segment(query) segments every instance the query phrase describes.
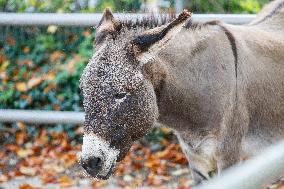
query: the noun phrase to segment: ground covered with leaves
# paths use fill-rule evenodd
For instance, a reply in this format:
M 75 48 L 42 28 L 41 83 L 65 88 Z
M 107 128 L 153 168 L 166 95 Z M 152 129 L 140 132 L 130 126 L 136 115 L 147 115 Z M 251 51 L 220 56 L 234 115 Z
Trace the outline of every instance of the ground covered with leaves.
M 124 188 L 166 188 L 189 189 L 193 182 L 189 174 L 188 163 L 175 137 L 169 129 L 165 128 L 156 129 L 150 134 L 134 144 L 125 159 L 118 165 L 114 176 L 109 181 L 98 181 L 91 178 L 85 173 L 78 163 L 77 156 L 81 149 L 82 135 L 82 127 L 77 126 L 73 128 L 75 136 L 71 137 L 65 132 L 54 131 L 51 129 L 39 129 L 36 134 L 29 131 L 31 127 L 40 127 L 38 126 L 27 126 L 22 123 L 17 123 L 16 127 L 6 127 L 6 130 L 1 130 L 1 138 L 14 138 L 8 142 L 2 141 L 0 155 L 0 187 L 7 188 L 33 189 L 36 188 L 115 188 L 119 187 Z M 284 189 L 284 184 L 280 182 L 269 187 L 272 189 Z
M 18 123 L 16 128 L 1 132 L 9 135 L 15 132 L 16 134 L 12 143 L 8 143 L 2 144 L 0 155 L 0 181 L 2 186 L 10 186 L 6 184 L 16 179 L 23 181 L 18 186 L 22 189 L 53 186 L 66 187 L 84 186 L 87 188 L 94 188 L 107 187 L 108 185 L 133 188 L 142 186 L 155 187 L 164 187 L 169 186 L 182 189 L 187 188 L 192 184 L 187 166 L 187 162 L 175 138 L 167 128 L 157 130 L 142 140 L 134 144 L 131 150 L 124 160 L 118 166 L 114 176 L 108 181 L 97 181 L 90 179 L 79 165 L 77 158 L 77 154 L 81 149 L 81 140 L 82 134 L 81 127 L 75 128 L 75 136 L 70 139 L 66 133 L 50 131 L 42 129 L 34 136 L 29 135 L 26 127 L 23 123 Z M 25 183 L 28 177 L 37 177 L 38 181 L 34 184 L 29 182 Z M 151 139 L 151 135 L 162 136 L 159 138 Z

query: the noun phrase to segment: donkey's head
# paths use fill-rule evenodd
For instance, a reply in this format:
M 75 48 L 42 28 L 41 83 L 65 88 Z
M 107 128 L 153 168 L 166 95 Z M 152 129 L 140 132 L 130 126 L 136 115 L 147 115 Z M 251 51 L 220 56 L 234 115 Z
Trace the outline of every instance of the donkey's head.
M 155 43 L 165 38 L 172 29 L 186 19 L 190 14 L 185 12 L 178 18 L 167 25 L 136 35 L 139 30 L 131 31 L 113 17 L 110 11 L 106 10 L 102 19 L 97 29 L 96 52 L 85 69 L 81 78 L 80 86 L 83 93 L 85 114 L 85 121 L 83 143 L 81 157 L 81 163 L 84 168 L 91 176 L 103 179 L 108 179 L 115 167 L 116 162 L 121 161 L 126 155 L 134 141 L 140 138 L 148 132 L 158 117 L 158 110 L 156 101 L 155 88 L 158 84 L 157 79 L 146 71 L 150 69 L 145 67 L 145 52 Z

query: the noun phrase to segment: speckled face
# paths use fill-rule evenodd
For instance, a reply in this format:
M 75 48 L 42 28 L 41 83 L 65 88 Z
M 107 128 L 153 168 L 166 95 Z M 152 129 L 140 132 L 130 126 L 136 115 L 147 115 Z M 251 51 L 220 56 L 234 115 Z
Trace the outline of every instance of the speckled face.
M 102 45 L 94 55 L 85 69 L 81 78 L 81 89 L 83 93 L 85 114 L 85 120 L 83 146 L 81 157 L 81 164 L 91 176 L 102 179 L 107 179 L 113 171 L 116 162 L 122 160 L 130 148 L 133 142 L 147 133 L 154 123 L 157 116 L 157 110 L 156 99 L 153 87 L 150 81 L 143 76 L 142 71 L 142 67 L 128 48 L 127 42 L 123 42 L 120 40 L 113 40 Z

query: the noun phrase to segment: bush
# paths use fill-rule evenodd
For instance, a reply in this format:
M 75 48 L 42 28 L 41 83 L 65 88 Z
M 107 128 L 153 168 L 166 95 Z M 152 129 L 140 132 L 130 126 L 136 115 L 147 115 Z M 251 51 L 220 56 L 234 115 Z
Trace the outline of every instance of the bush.
M 0 43 L 0 61 L 1 59 L 0 74 L 1 81 L 0 90 L 2 91 L 0 97 L 0 108 L 30 109 L 63 110 L 78 111 L 82 110 L 80 94 L 78 86 L 81 73 L 92 54 L 92 44 L 95 36 L 93 28 L 58 28 L 50 25 L 50 27 L 34 28 L 27 27 L 23 28 L 7 27 L 5 30 L 5 35 Z

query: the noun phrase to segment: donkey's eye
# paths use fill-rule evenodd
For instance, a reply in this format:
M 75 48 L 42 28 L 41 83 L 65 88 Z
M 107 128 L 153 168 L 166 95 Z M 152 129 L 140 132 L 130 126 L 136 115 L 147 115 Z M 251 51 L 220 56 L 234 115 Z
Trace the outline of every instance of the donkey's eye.
M 117 95 L 116 93 L 114 97 L 117 99 L 123 99 L 126 95 L 128 93 L 117 93 Z

